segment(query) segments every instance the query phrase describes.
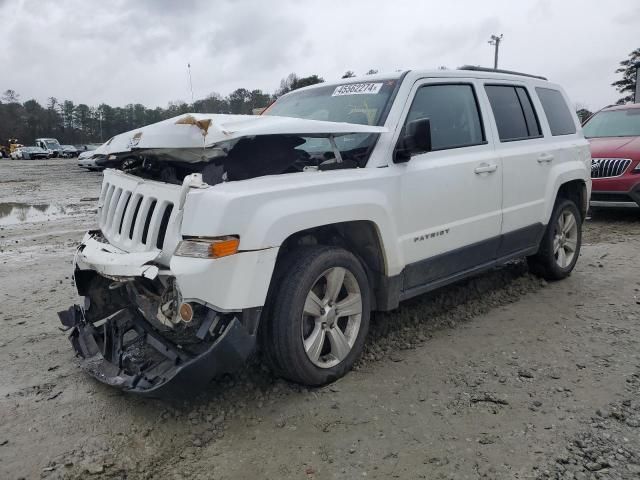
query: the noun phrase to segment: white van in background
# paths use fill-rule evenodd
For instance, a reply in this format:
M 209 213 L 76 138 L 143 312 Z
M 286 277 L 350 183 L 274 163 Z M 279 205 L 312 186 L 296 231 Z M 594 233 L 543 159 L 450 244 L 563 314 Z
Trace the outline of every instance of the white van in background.
M 35 140 L 35 145 L 43 149 L 49 153 L 51 157 L 63 157 L 63 149 L 61 145 L 57 139 L 53 138 L 39 138 Z

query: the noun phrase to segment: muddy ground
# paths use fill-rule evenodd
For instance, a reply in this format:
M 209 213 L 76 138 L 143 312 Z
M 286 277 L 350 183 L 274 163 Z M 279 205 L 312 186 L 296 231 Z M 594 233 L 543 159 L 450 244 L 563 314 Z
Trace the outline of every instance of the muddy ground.
M 57 312 L 77 300 L 70 277 L 73 252 L 85 229 L 91 227 L 102 174 L 82 171 L 73 160 L 0 161 L 0 478 L 317 479 L 342 478 L 420 478 L 467 479 L 556 478 L 640 478 L 640 212 L 632 211 L 597 212 L 585 223 L 584 248 L 574 274 L 565 281 L 549 284 L 530 275 L 520 262 L 403 304 L 398 311 L 376 316 L 364 357 L 353 372 L 335 384 L 319 389 L 306 389 L 274 378 L 257 358 L 239 374 L 221 379 L 190 400 L 150 400 L 126 395 L 95 382 L 78 369 L 65 334 L 58 329 Z

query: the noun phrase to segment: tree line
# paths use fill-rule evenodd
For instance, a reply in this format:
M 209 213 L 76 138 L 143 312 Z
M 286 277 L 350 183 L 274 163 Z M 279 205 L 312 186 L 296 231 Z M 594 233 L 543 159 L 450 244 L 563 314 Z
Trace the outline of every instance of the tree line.
M 22 144 L 33 144 L 35 139 L 41 137 L 55 137 L 63 144 L 101 143 L 114 135 L 189 112 L 252 114 L 255 110 L 264 108 L 280 96 L 295 89 L 325 81 L 318 75 L 300 77 L 292 73 L 281 80 L 279 88 L 271 95 L 259 89 L 251 90 L 239 88 L 224 97 L 215 93 L 189 104 L 183 101 L 170 102 L 167 107 L 148 108 L 141 104 L 129 104 L 123 107 L 113 107 L 105 103 L 95 106 L 76 104 L 70 100 L 61 101 L 53 97 L 48 98 L 46 105 L 41 105 L 34 98 L 21 103 L 19 94 L 15 90 L 9 89 L 0 97 L 0 144 L 5 144 L 9 138 L 16 138 Z M 619 104 L 633 101 L 633 93 L 635 89 L 635 71 L 640 62 L 640 48 L 631 52 L 628 59 L 623 60 L 616 71 L 622 77 L 611 85 L 623 95 L 618 101 Z M 576 109 L 581 120 L 588 118 L 592 112 L 579 104 Z M 349 69 L 341 78 L 351 78 L 357 75 Z M 375 74 L 377 70 L 370 69 L 364 75 Z
M 47 98 L 46 106 L 33 99 L 21 102 L 19 93 L 11 89 L 5 91 L 0 97 L 0 144 L 6 144 L 9 139 L 16 138 L 21 144 L 32 145 L 36 138 L 47 137 L 57 138 L 63 144 L 74 144 L 101 143 L 117 134 L 189 112 L 251 114 L 257 109 L 262 109 L 283 94 L 301 87 L 323 82 L 323 78 L 317 75 L 301 77 L 293 73 L 281 80 L 279 88 L 271 95 L 259 89 L 250 90 L 240 87 L 224 97 L 215 92 L 190 104 L 182 101 L 171 102 L 165 107 L 148 108 L 141 104 L 129 104 L 123 107 L 114 107 L 105 103 L 94 106 L 83 104 L 76 104 L 70 100 L 59 100 L 54 97 Z

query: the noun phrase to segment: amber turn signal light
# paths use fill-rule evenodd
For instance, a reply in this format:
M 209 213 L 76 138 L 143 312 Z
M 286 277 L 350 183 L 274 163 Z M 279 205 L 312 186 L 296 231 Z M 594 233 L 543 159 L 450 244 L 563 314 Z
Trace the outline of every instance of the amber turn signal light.
M 232 255 L 238 252 L 240 239 L 236 236 L 221 236 L 223 237 L 201 238 L 196 238 L 186 239 L 180 242 L 175 250 L 174 255 L 178 256 L 202 258 L 217 258 Z
M 211 243 L 209 247 L 210 256 L 213 258 L 217 258 L 235 254 L 238 250 L 239 244 L 239 239 L 235 237 L 230 237 L 225 240 L 217 240 Z

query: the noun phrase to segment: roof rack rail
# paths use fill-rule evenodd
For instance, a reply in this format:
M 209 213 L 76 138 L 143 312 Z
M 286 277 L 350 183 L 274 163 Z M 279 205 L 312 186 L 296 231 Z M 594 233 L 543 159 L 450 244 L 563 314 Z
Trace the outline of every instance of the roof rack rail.
M 513 75 L 529 77 L 544 80 L 548 80 L 547 78 L 542 76 L 513 71 L 500 69 L 489 68 L 470 65 L 464 65 L 458 68 L 458 70 L 463 70 L 476 71 L 498 73 L 509 74 Z

